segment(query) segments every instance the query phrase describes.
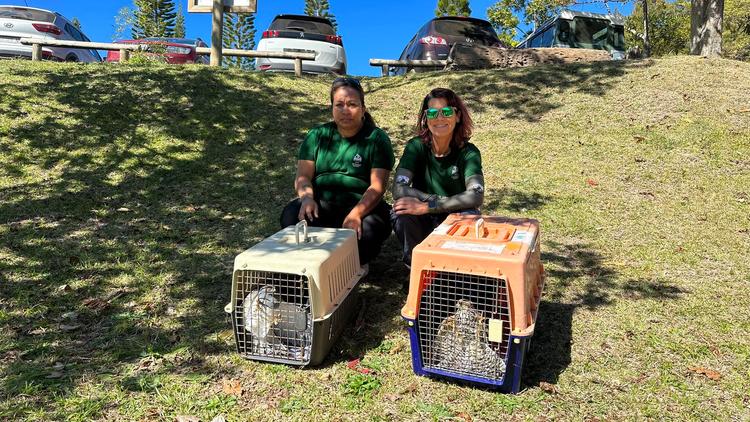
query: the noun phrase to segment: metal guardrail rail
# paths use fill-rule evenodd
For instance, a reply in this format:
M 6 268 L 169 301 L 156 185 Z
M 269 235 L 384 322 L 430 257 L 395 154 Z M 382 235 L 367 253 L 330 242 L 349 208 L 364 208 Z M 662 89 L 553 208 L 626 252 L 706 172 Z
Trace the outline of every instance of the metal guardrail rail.
M 59 47 L 66 47 L 82 49 L 109 50 L 119 50 L 120 54 L 119 62 L 125 62 L 129 59 L 130 51 L 144 51 L 149 44 L 140 44 L 108 43 L 88 42 L 65 40 L 51 40 L 35 38 L 23 38 L 19 41 L 25 45 L 32 45 L 32 60 L 37 61 L 42 59 L 42 46 Z M 247 57 L 280 58 L 292 59 L 295 61 L 294 65 L 295 75 L 301 76 L 302 72 L 302 60 L 315 60 L 315 52 L 300 52 L 296 53 L 288 52 L 260 52 L 255 50 L 223 49 L 222 55 L 227 56 Z M 196 47 L 196 53 L 200 55 L 210 55 L 212 49 L 204 47 Z
M 388 76 L 389 67 L 444 67 L 448 64 L 449 60 L 400 60 L 378 59 L 369 59 L 369 64 L 372 66 L 381 66 L 381 76 Z

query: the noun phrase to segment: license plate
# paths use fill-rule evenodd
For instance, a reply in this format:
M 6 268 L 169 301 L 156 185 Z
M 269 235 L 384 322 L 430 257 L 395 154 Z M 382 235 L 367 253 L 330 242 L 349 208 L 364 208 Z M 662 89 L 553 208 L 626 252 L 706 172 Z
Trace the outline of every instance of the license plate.
M 283 50 L 284 52 L 299 53 L 316 53 L 316 51 L 312 50 L 302 49 L 288 48 L 284 48 Z

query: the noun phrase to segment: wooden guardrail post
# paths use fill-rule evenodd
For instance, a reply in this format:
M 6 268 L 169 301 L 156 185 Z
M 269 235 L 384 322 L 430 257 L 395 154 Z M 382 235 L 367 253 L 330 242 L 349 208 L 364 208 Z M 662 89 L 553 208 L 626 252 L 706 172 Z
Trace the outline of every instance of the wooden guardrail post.
M 120 49 L 119 52 L 119 61 L 120 63 L 124 63 L 128 61 L 129 59 L 130 51 L 126 49 Z
M 300 77 L 302 74 L 302 61 L 300 58 L 296 58 L 295 60 L 294 58 L 294 68 L 295 76 Z
M 213 0 L 212 5 L 212 22 L 211 43 L 210 66 L 222 66 L 223 19 L 224 7 L 222 0 Z
M 388 76 L 389 72 L 389 65 L 385 64 L 383 64 L 381 70 L 381 76 L 384 77 Z
M 42 45 L 37 43 L 33 44 L 32 45 L 32 61 L 40 61 L 42 58 Z

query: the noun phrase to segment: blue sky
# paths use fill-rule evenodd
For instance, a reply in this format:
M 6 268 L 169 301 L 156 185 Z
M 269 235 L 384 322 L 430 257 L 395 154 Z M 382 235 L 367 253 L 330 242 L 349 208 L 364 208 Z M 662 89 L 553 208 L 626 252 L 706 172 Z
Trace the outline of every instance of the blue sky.
M 330 0 L 330 12 L 336 17 L 340 34 L 343 38 L 348 60 L 348 71 L 354 75 L 378 76 L 379 68 L 369 66 L 369 58 L 397 59 L 405 45 L 422 25 L 434 16 L 437 0 L 378 0 L 362 1 Z M 114 34 L 114 18 L 120 8 L 127 6 L 132 8 L 132 0 L 0 0 L 0 4 L 25 5 L 56 11 L 69 19 L 76 17 L 81 21 L 83 31 L 93 42 L 112 42 Z M 274 16 L 284 13 L 303 14 L 305 0 L 258 0 L 256 19 L 257 37 L 269 25 Z M 176 0 L 186 15 L 186 32 L 188 37 L 199 37 L 210 44 L 211 21 L 210 14 L 198 13 L 187 13 L 187 0 Z M 470 0 L 472 16 L 486 19 L 486 11 L 496 0 Z M 602 5 L 581 5 L 571 9 L 597 12 L 606 12 Z M 630 13 L 632 5 L 612 4 L 612 11 L 619 7 L 620 12 L 626 15 Z

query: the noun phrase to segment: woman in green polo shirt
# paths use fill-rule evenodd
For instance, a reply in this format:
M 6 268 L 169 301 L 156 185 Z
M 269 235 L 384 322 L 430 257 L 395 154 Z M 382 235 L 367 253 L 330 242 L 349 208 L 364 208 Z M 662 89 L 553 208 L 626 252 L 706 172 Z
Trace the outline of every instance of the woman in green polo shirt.
M 469 142 L 472 133 L 473 125 L 469 112 L 462 100 L 451 89 L 435 88 L 422 101 L 416 127 L 418 135 L 407 143 L 396 172 L 392 193 L 395 201 L 391 213 L 391 222 L 403 249 L 403 262 L 410 267 L 412 250 L 423 240 L 451 213 L 458 212 L 478 214 L 483 201 L 484 184 L 480 153 L 476 146 Z
M 333 83 L 330 92 L 333 121 L 311 129 L 300 147 L 297 164 L 297 173 L 294 185 L 298 198 L 289 203 L 281 213 L 281 227 L 287 227 L 305 218 L 311 226 L 351 228 L 357 232 L 360 262 L 364 266 L 378 254 L 383 243 L 390 234 L 389 212 L 390 206 L 382 200 L 395 159 L 390 139 L 382 129 L 378 128 L 365 106 L 364 92 L 358 80 L 350 78 L 337 78 Z

